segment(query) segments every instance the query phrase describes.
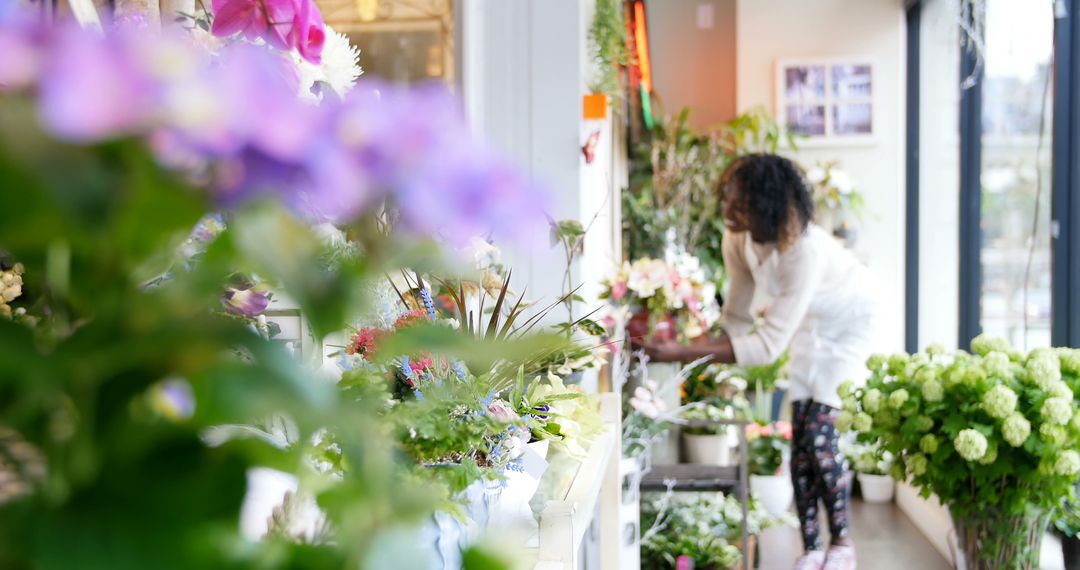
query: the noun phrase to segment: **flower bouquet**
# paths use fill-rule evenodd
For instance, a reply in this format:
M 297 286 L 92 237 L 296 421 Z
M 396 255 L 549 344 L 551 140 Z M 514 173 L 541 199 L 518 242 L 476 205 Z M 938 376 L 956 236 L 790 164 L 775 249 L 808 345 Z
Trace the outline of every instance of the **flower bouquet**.
M 968 568 L 1037 568 L 1041 539 L 1051 515 L 1069 494 L 1080 470 L 1080 420 L 1074 395 L 1080 373 L 1080 351 L 1073 349 L 1037 349 L 1026 355 L 1012 349 L 1004 340 L 980 336 L 972 341 L 973 355 L 963 351 L 948 353 L 936 345 L 914 355 L 873 356 L 869 360 L 870 377 L 865 387 L 856 389 L 846 382 L 839 389 L 844 405 L 837 427 L 856 430 L 860 441 L 877 443 L 895 458 L 890 472 L 896 480 L 908 479 L 925 497 L 935 493 L 951 512 Z
M 631 338 L 654 338 L 658 340 L 690 340 L 704 335 L 719 319 L 715 284 L 707 280 L 698 258 L 683 253 L 672 256 L 672 261 L 647 258 L 625 263 L 614 276 L 603 283 L 602 299 L 607 299 L 623 314 L 629 314 L 628 333 Z

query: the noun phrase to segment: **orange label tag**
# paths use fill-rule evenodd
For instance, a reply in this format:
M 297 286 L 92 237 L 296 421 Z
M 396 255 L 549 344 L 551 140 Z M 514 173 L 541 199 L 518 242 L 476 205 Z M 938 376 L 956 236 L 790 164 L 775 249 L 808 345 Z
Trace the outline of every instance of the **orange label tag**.
M 598 120 L 607 119 L 607 97 L 603 94 L 589 94 L 583 96 L 583 118 L 587 120 L 600 119 Z

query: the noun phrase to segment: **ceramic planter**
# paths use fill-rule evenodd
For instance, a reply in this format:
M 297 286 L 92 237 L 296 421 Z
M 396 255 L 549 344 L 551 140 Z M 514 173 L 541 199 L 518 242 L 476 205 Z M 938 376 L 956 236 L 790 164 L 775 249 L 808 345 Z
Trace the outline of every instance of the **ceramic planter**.
M 895 481 L 889 475 L 876 475 L 865 473 L 858 473 L 858 478 L 862 494 L 863 500 L 868 503 L 887 503 L 892 501 L 895 489 Z
M 793 502 L 794 492 L 790 476 L 786 474 L 776 475 L 760 475 L 750 474 L 750 488 L 752 494 L 768 512 L 775 516 L 780 516 L 789 511 Z
M 727 466 L 734 465 L 734 447 L 729 437 L 725 434 L 694 434 L 682 433 L 686 454 L 687 462 L 697 464 Z

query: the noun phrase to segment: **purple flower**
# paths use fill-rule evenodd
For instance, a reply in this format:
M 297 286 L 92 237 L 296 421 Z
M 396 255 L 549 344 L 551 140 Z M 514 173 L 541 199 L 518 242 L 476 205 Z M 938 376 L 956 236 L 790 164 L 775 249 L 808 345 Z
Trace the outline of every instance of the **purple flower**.
M 271 292 L 257 285 L 246 284 L 239 287 L 227 287 L 222 298 L 223 305 L 227 312 L 236 315 L 248 317 L 254 317 L 262 313 L 268 308 L 271 298 Z
M 425 234 L 439 235 L 459 246 L 475 235 L 492 235 L 520 242 L 538 238 L 544 234 L 546 201 L 543 193 L 506 160 L 482 145 L 466 140 L 454 144 L 448 141 L 446 146 L 431 153 L 431 162 L 413 178 L 407 181 L 394 196 L 402 213 L 403 223 L 411 230 Z
M 47 31 L 35 21 L 31 21 L 25 13 L 14 11 L 14 2 L 0 1 L 0 54 L 4 54 L 0 59 L 0 91 L 20 89 L 30 86 L 37 78 L 43 55 L 43 44 L 46 39 Z
M 88 32 L 65 26 L 56 36 L 46 56 L 40 84 L 40 111 L 44 124 L 55 134 L 68 140 L 89 141 L 136 133 L 146 128 L 159 100 L 158 84 L 143 70 L 136 55 L 142 47 L 134 35 L 116 34 L 102 39 Z
M 104 36 L 69 26 L 47 28 L 4 13 L 0 27 L 0 90 L 37 86 L 38 112 L 46 129 L 61 138 L 81 143 L 126 136 L 144 137 L 164 165 L 184 171 L 193 182 L 206 188 L 224 207 L 234 207 L 251 199 L 270 197 L 313 219 L 346 222 L 354 220 L 385 199 L 400 212 L 400 229 L 425 235 L 438 235 L 458 244 L 480 233 L 518 241 L 545 236 L 545 195 L 513 165 L 471 134 L 458 103 L 444 86 L 409 88 L 365 82 L 342 101 L 328 99 L 318 106 L 299 100 L 297 68 L 285 55 L 266 46 L 232 43 L 214 56 L 185 39 L 161 33 L 113 28 Z M 247 33 L 253 24 L 277 31 L 268 8 L 281 9 L 291 27 L 278 38 L 310 58 L 319 46 L 321 19 L 310 0 L 217 0 L 219 32 Z M 253 293 L 238 288 L 230 298 L 246 307 Z
M 195 409 L 195 398 L 190 384 L 185 379 L 175 378 L 160 382 L 152 388 L 150 401 L 153 409 L 163 416 L 174 421 L 180 421 L 188 419 L 194 415 Z

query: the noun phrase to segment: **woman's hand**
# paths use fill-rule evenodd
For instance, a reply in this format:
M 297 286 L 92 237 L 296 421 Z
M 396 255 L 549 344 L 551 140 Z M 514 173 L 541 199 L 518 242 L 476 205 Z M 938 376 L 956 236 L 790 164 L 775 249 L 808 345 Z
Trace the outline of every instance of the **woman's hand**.
M 648 339 L 638 339 L 634 341 L 634 346 L 644 350 L 653 362 L 675 362 L 688 363 L 701 358 L 708 357 L 719 363 L 732 363 L 736 361 L 733 348 L 729 337 L 722 333 L 719 337 L 695 339 L 693 343 L 685 345 L 675 341 L 659 341 Z
M 637 342 L 653 362 L 680 362 L 687 361 L 686 347 L 676 341 L 662 341 L 642 340 Z

